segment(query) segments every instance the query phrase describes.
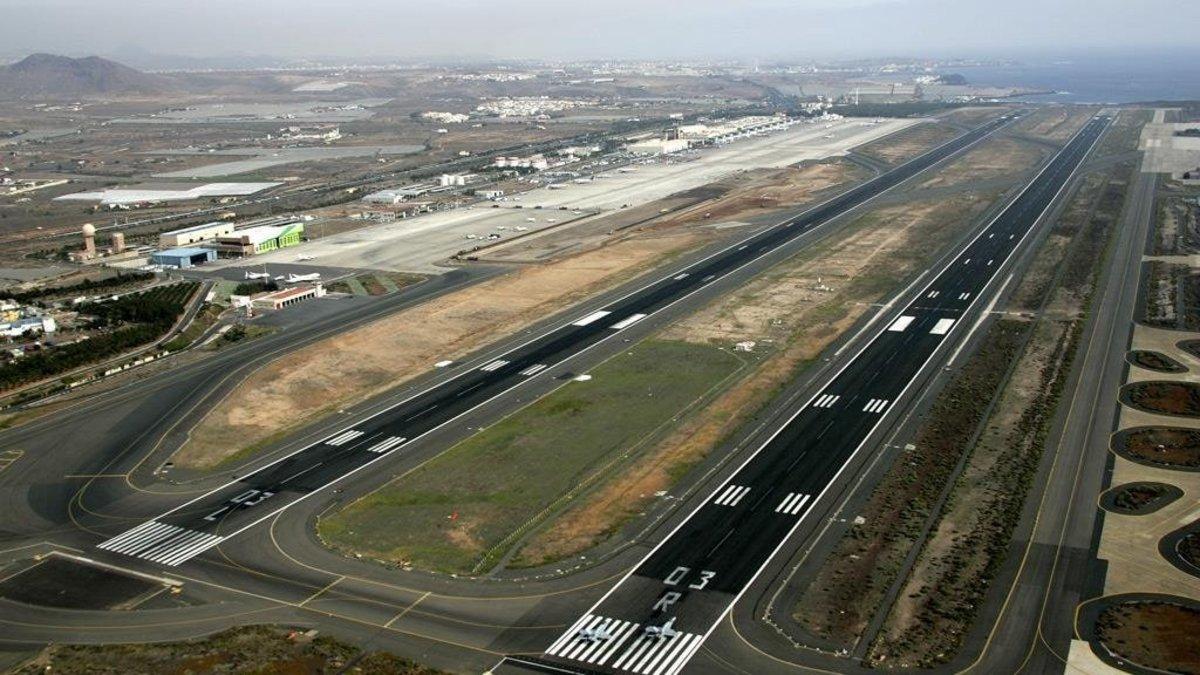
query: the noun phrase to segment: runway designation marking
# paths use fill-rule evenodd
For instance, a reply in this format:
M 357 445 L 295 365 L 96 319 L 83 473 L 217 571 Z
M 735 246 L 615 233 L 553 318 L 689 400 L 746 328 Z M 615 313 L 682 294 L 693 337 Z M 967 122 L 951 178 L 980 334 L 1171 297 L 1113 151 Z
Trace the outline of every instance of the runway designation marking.
M 405 442 L 408 438 L 392 436 L 368 448 L 369 452 L 380 454 L 387 452 Z
M 548 367 L 547 365 L 543 364 L 536 364 L 521 371 L 519 374 L 525 376 L 530 376 L 534 375 Z
M 875 398 L 869 400 L 863 409 L 864 412 L 875 413 L 882 412 L 889 402 L 889 400 L 883 399 L 873 399 Z
M 572 324 L 575 326 L 586 326 L 610 314 L 612 312 L 600 310 L 588 315 Z
M 510 362 L 502 359 L 499 359 L 486 365 L 482 366 L 479 370 L 487 372 L 491 372 L 503 367 Z
M 915 320 L 916 316 L 906 316 L 899 316 L 888 328 L 887 330 L 893 332 L 902 332 Z
M 325 444 L 332 446 L 340 446 L 363 435 L 364 432 L 356 430 L 349 430 L 335 436 L 327 440 Z
M 938 321 L 930 331 L 931 334 L 938 335 L 944 335 L 952 328 L 956 321 L 955 319 L 943 318 Z
M 821 408 L 832 408 L 835 402 L 840 399 L 840 395 L 825 394 L 821 396 L 812 403 L 812 407 Z
M 189 529 L 152 520 L 99 544 L 97 548 L 148 560 L 170 566 L 176 566 L 186 561 L 223 541 L 224 537 Z
M 748 494 L 751 489 L 750 487 L 734 485 L 729 485 L 720 495 L 712 500 L 714 504 L 725 506 L 735 506 Z
M 611 328 L 615 330 L 621 330 L 630 326 L 646 317 L 648 315 L 638 313 L 640 314 L 634 314 L 612 325 Z
M 790 515 L 797 515 L 803 507 L 809 500 L 811 496 L 807 494 L 795 493 L 789 493 L 775 510 L 775 512 Z

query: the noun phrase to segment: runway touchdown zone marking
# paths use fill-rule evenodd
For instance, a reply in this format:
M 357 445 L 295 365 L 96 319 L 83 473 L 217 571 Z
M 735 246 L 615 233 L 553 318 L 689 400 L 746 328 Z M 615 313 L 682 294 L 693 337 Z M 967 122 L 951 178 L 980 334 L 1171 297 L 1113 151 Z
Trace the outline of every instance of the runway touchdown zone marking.
M 543 364 L 536 364 L 521 371 L 519 374 L 523 376 L 530 376 L 534 375 L 548 367 L 547 365 Z
M 735 506 L 748 494 L 751 489 L 750 487 L 734 485 L 730 485 L 713 500 L 714 504 L 731 507 Z
M 509 363 L 507 360 L 499 359 L 481 367 L 480 371 L 491 372 L 503 367 Z
M 891 332 L 903 332 L 917 317 L 905 315 L 899 317 L 886 329 Z
M 889 400 L 883 399 L 873 399 L 875 398 L 869 400 L 863 409 L 864 412 L 875 413 L 880 413 L 885 409 L 889 402 Z
M 223 541 L 224 537 L 151 520 L 105 541 L 98 545 L 100 549 L 131 556 L 170 566 L 176 566 L 190 559 Z
M 840 395 L 825 394 L 817 398 L 812 404 L 812 407 L 817 408 L 832 408 L 836 401 L 840 399 Z
M 797 515 L 803 507 L 809 500 L 811 496 L 807 494 L 795 493 L 789 493 L 782 501 L 775 510 L 775 512 L 790 515 Z
M 373 453 L 380 454 L 387 452 L 405 442 L 408 438 L 392 436 L 368 448 L 368 451 Z
M 356 430 L 349 430 L 335 436 L 327 440 L 325 444 L 332 446 L 340 446 L 363 435 L 364 432 Z
M 575 322 L 571 325 L 583 327 L 586 326 L 610 314 L 610 312 L 601 310 L 594 312 Z

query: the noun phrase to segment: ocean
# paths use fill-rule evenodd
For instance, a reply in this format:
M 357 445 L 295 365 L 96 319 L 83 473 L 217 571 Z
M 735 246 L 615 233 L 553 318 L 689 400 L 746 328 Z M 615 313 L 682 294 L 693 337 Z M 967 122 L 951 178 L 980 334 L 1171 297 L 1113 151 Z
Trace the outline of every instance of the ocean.
M 1055 94 L 1026 97 L 1029 101 L 1085 103 L 1124 103 L 1165 100 L 1200 100 L 1200 54 L 1186 56 L 1142 56 L 1062 59 L 1024 62 L 1018 65 L 965 67 L 945 70 L 962 74 L 971 84 L 1019 87 L 1040 90 L 1054 90 Z

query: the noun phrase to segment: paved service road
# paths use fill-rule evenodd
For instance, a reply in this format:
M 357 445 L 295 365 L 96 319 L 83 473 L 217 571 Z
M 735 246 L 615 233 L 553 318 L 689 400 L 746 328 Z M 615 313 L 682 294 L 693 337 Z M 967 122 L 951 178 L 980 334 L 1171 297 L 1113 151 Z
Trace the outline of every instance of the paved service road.
M 892 323 L 885 327 L 722 485 L 644 559 L 638 566 L 545 651 L 548 660 L 572 669 L 666 675 L 679 671 L 793 531 L 918 376 L 973 304 L 979 301 L 1000 268 L 1053 203 L 1110 121 L 1102 116 L 1092 119 L 982 232 L 934 278 Z
M 408 443 L 608 338 L 657 311 L 680 301 L 717 279 L 766 254 L 815 227 L 867 201 L 1009 124 L 1013 116 L 1006 116 L 983 125 L 939 147 L 799 215 L 741 241 L 671 275 L 648 284 L 589 315 L 580 316 L 516 348 L 479 368 L 464 368 L 452 378 L 401 403 L 99 544 L 99 549 L 170 566 L 179 565 L 341 479 L 362 470 L 390 454 L 404 451 Z M 903 341 L 936 344 L 938 337 L 918 337 L 931 313 L 926 312 L 910 332 L 900 334 Z M 938 316 L 954 316 L 958 305 L 966 306 L 969 300 L 944 296 L 932 304 L 946 306 Z M 979 279 L 986 268 L 982 258 L 976 264 L 962 269 L 960 276 Z M 981 248 L 980 255 L 998 256 L 1012 244 L 997 241 L 991 254 Z M 734 576 L 724 575 L 714 582 L 724 588 L 734 589 Z M 859 401 L 848 393 L 835 404 L 840 407 Z M 874 420 L 886 409 L 886 401 L 870 412 Z M 761 494 L 749 496 L 744 504 L 757 504 Z

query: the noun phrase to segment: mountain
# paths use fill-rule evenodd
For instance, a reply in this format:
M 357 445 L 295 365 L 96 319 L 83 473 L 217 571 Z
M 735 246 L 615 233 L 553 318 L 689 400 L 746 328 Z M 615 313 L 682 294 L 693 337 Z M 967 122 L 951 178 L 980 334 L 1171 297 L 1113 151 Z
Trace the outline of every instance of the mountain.
M 173 88 L 173 83 L 167 78 L 142 72 L 113 61 L 97 57 L 76 58 L 47 54 L 33 54 L 16 63 L 0 68 L 0 95 L 18 98 L 41 97 L 77 97 L 89 95 L 140 94 L 159 93 Z

